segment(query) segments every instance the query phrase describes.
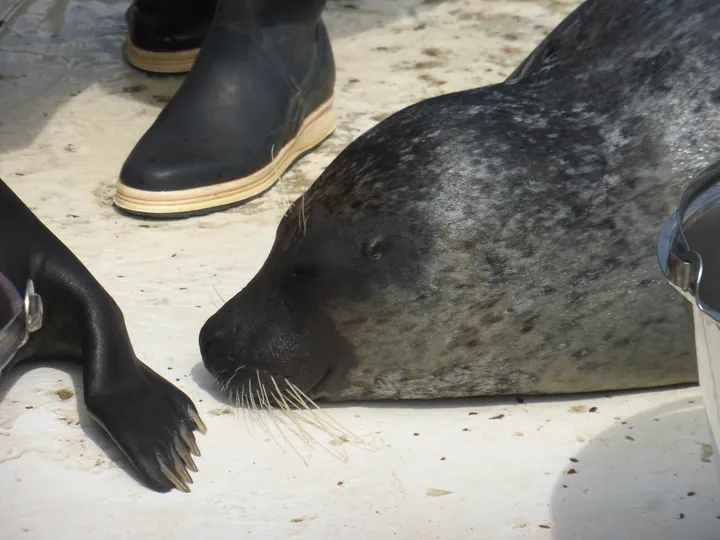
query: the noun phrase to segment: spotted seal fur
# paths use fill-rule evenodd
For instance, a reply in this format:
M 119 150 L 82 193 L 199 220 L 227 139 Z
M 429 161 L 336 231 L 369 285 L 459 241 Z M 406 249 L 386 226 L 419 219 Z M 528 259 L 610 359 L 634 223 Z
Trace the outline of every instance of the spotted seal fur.
M 691 323 L 682 301 L 658 276 L 654 247 L 659 228 L 675 206 L 686 181 L 720 155 L 720 4 L 714 0 L 588 0 L 571 13 L 503 83 L 428 99 L 397 112 L 351 143 L 283 217 L 266 263 L 251 282 L 206 322 L 199 337 L 205 367 L 240 395 L 260 391 L 288 393 L 287 386 L 324 400 L 416 399 L 509 394 L 556 394 L 656 387 L 697 382 Z

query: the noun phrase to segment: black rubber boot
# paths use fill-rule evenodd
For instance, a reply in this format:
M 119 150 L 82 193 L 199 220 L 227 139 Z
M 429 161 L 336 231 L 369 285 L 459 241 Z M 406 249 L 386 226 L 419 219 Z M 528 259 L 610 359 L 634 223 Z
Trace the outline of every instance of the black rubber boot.
M 135 0 L 126 12 L 128 35 L 124 49 L 126 59 L 133 66 L 144 71 L 159 73 L 183 73 L 190 70 L 197 56 L 210 27 L 219 0 Z
M 329 38 L 321 18 L 324 0 L 221 0 L 212 26 L 195 64 L 178 91 L 130 154 L 121 171 L 115 198 L 117 207 L 137 214 L 163 216 L 186 216 L 224 208 L 253 197 L 269 189 L 297 158 L 319 145 L 336 127 L 332 99 L 335 80 L 335 66 Z

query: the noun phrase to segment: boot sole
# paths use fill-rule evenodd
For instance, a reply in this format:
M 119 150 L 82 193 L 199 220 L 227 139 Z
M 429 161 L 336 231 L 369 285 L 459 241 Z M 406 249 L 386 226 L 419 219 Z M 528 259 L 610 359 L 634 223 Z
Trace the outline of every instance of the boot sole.
M 128 62 L 134 67 L 145 72 L 167 74 L 176 74 L 189 72 L 194 63 L 199 52 L 200 48 L 191 49 L 173 52 L 158 52 L 145 50 L 137 47 L 127 37 L 124 47 L 124 54 Z
M 295 138 L 286 144 L 265 167 L 246 177 L 210 186 L 172 191 L 146 191 L 126 186 L 121 181 L 117 182 L 114 202 L 117 207 L 130 213 L 150 217 L 187 217 L 224 209 L 248 200 L 270 189 L 295 161 L 319 145 L 334 132 L 336 120 L 332 97 L 308 116 L 301 125 Z

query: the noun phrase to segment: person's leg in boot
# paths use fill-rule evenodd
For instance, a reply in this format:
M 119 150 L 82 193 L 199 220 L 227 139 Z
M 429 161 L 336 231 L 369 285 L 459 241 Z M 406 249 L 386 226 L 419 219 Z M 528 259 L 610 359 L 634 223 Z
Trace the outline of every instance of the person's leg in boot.
M 213 23 L 192 69 L 180 88 L 130 154 L 121 171 L 115 199 L 117 206 L 133 213 L 160 216 L 184 216 L 221 209 L 251 198 L 269 189 L 298 157 L 317 146 L 333 132 L 335 123 L 332 99 L 335 80 L 335 67 L 328 35 L 320 17 L 326 0 L 220 0 Z
M 134 0 L 126 13 L 128 35 L 124 48 L 125 56 L 129 63 L 140 70 L 158 73 L 183 73 L 189 71 L 193 64 L 210 27 L 219 0 Z

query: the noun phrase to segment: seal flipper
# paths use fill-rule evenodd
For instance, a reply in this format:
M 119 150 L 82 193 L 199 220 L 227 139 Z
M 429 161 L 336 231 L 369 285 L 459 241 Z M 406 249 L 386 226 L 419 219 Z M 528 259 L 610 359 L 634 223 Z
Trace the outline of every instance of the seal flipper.
M 188 484 L 192 483 L 189 471 L 198 471 L 190 454 L 200 455 L 193 434 L 194 430 L 206 431 L 202 421 L 195 423 L 194 418 L 199 416 L 192 401 L 182 392 L 141 362 L 136 361 L 137 369 L 121 390 L 112 385 L 102 386 L 85 391 L 85 400 L 91 416 L 106 432 L 117 445 L 150 487 L 156 491 L 167 492 L 174 487 L 185 492 L 190 492 Z M 180 433 L 190 433 L 189 438 L 181 437 Z
M 192 401 L 185 394 L 138 360 L 133 350 L 120 308 L 89 271 L 53 233 L 43 225 L 12 191 L 0 179 L 0 230 L 13 234 L 0 234 L 0 270 L 17 286 L 32 278 L 50 316 L 43 328 L 33 335 L 25 348 L 21 349 L 17 359 L 37 357 L 59 357 L 76 359 L 82 362 L 85 404 L 91 416 L 120 448 L 151 489 L 163 492 L 176 488 L 188 492 L 189 474 L 186 469 L 196 470 L 190 454 L 199 455 L 193 434 L 194 430 L 206 431 Z

